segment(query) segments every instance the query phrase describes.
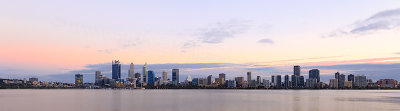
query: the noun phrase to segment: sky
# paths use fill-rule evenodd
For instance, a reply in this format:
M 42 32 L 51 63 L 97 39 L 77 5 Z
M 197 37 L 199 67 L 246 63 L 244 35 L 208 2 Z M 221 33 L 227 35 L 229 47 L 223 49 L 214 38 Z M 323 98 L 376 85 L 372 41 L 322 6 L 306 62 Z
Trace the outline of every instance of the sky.
M 161 76 L 161 70 L 168 70 L 170 75 L 172 67 L 181 69 L 181 79 L 185 79 L 188 74 L 194 77 L 216 76 L 220 73 L 226 73 L 228 77 L 244 76 L 249 71 L 253 72 L 254 77 L 258 75 L 268 79 L 272 75 L 293 75 L 293 65 L 302 65 L 302 75 L 308 76 L 308 69 L 319 68 L 323 82 L 333 78 L 334 71 L 346 74 L 364 75 L 374 80 L 388 78 L 400 79 L 400 0 L 386 0 L 382 1 L 370 0 L 300 0 L 284 1 L 256 0 L 252 1 L 212 0 L 191 1 L 161 0 L 132 1 L 128 0 L 115 1 L 103 0 L 64 1 L 44 0 L 1 0 L 0 5 L 0 78 L 20 78 L 39 77 L 40 80 L 49 81 L 73 82 L 74 74 L 79 73 L 84 74 L 84 82 L 93 82 L 95 70 L 101 70 L 106 75 L 110 76 L 111 60 L 120 60 L 123 65 L 122 77 L 126 77 L 128 64 L 135 63 L 135 72 L 141 72 L 141 68 L 146 61 L 149 65 L 149 69 L 155 71 L 157 76 Z

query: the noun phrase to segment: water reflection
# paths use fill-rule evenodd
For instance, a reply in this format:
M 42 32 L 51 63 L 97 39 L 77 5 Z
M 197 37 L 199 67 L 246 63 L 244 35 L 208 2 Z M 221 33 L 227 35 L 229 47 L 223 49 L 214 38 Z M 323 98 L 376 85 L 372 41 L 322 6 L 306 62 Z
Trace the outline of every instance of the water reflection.
M 285 111 L 335 111 L 372 110 L 400 110 L 400 91 L 387 91 L 381 90 L 374 91 L 362 90 L 309 90 L 0 90 L 0 111 L 22 111 L 26 110 L 41 111 L 132 111 L 210 111 L 246 111 L 262 110 Z

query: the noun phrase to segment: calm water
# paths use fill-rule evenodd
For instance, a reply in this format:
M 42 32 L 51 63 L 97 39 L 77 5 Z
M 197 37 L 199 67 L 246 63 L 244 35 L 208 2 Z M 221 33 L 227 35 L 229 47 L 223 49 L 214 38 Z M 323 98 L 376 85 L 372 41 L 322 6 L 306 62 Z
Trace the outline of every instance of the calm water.
M 272 111 L 363 111 L 373 111 L 377 110 L 384 111 L 400 111 L 400 91 L 396 90 L 369 90 L 365 91 L 355 90 L 0 90 L 0 111 L 91 111 L 263 111 L 267 110 Z

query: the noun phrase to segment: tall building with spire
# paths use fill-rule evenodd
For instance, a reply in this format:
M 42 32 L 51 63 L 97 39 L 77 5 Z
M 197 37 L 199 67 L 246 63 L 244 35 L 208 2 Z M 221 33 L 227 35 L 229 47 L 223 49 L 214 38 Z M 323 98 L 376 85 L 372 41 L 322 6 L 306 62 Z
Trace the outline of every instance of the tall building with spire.
M 147 62 L 146 62 L 143 67 L 143 81 L 144 83 L 148 83 L 148 75 L 147 66 Z
M 112 79 L 116 80 L 117 81 L 121 80 L 121 65 L 119 60 L 114 60 L 116 61 L 112 61 Z
M 128 77 L 133 79 L 134 78 L 135 78 L 134 68 L 134 64 L 132 63 L 131 62 L 130 67 L 128 71 Z

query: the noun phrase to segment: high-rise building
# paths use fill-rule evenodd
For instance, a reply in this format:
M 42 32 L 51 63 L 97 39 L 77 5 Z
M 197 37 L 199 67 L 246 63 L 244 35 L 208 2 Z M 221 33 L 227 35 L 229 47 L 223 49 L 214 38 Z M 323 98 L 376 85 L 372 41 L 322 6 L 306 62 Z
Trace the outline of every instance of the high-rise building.
M 121 79 L 121 65 L 119 60 L 114 60 L 116 61 L 112 61 L 112 79 L 117 80 L 115 81 L 120 81 Z
M 83 75 L 81 74 L 75 74 L 75 85 L 80 86 L 84 85 L 83 84 Z
M 297 81 L 300 82 L 296 84 L 298 84 L 298 87 L 302 88 L 306 85 L 304 84 L 305 82 L 304 76 L 299 76 L 299 80 Z
M 330 79 L 329 86 L 331 88 L 338 88 L 338 79 Z
M 227 84 L 226 82 L 228 88 L 235 88 L 236 86 L 236 81 L 234 80 L 227 80 Z
M 251 81 L 251 72 L 247 72 L 247 82 L 250 83 Z
M 300 76 L 301 71 L 300 66 L 296 65 L 295 67 L 294 65 L 294 75 L 299 76 Z
M 338 80 L 338 87 L 340 88 L 344 88 L 344 83 L 346 79 L 344 78 L 347 77 L 343 74 L 340 74 Z
M 177 85 L 179 82 L 179 69 L 172 69 L 172 80 L 175 85 Z
M 143 75 L 143 81 L 144 83 L 148 83 L 148 76 L 147 65 L 148 65 L 146 61 L 143 67 L 143 71 L 142 69 L 143 73 L 142 72 Z
M 286 88 L 290 88 L 289 85 L 290 81 L 289 83 L 289 75 L 285 75 L 284 78 L 284 87 Z
M 257 86 L 261 85 L 262 81 L 261 80 L 261 76 L 257 76 L 256 84 Z
M 368 83 L 367 85 L 367 80 L 366 76 L 355 76 L 355 81 L 354 85 L 357 87 L 367 87 Z
M 271 82 L 273 88 L 275 85 L 275 76 L 273 75 L 271 75 Z
M 139 73 L 135 73 L 135 77 L 137 80 L 137 82 L 141 80 L 141 74 Z
M 299 84 L 298 86 L 299 81 L 298 83 L 299 79 L 298 80 L 299 77 L 295 75 L 291 75 L 292 84 L 292 88 L 298 88 Z
M 209 75 L 207 78 L 207 84 L 210 85 L 212 84 L 212 75 Z
M 352 81 L 354 86 L 354 75 L 353 74 L 349 74 L 348 77 L 348 81 Z
M 131 78 L 135 78 L 134 68 L 134 64 L 132 63 L 131 62 L 130 67 L 128 71 L 128 77 Z
M 263 85 L 265 88 L 269 88 L 270 86 L 269 80 L 265 79 L 263 79 Z
M 153 86 L 155 86 L 155 75 L 153 71 L 149 70 L 148 73 L 148 79 L 147 77 L 148 81 L 148 85 Z
M 320 81 L 320 71 L 317 69 L 313 69 L 309 71 L 309 79 L 316 79 L 318 84 Z
M 219 74 L 219 78 L 223 78 L 223 81 L 227 80 L 226 79 L 226 75 L 227 74 L 221 73 Z
M 242 85 L 244 81 L 244 77 L 235 77 L 236 85 L 238 86 L 242 86 Z
M 162 73 L 163 82 L 164 81 L 168 81 L 167 73 L 168 72 L 164 70 Z
M 95 71 L 95 84 L 97 84 L 101 78 L 102 77 L 101 72 L 102 71 Z
M 338 72 L 336 72 L 335 75 L 335 79 L 339 79 L 339 77 L 340 73 Z
M 276 78 L 275 83 L 274 83 L 276 88 L 281 88 L 282 84 L 281 79 L 281 75 L 277 75 Z

